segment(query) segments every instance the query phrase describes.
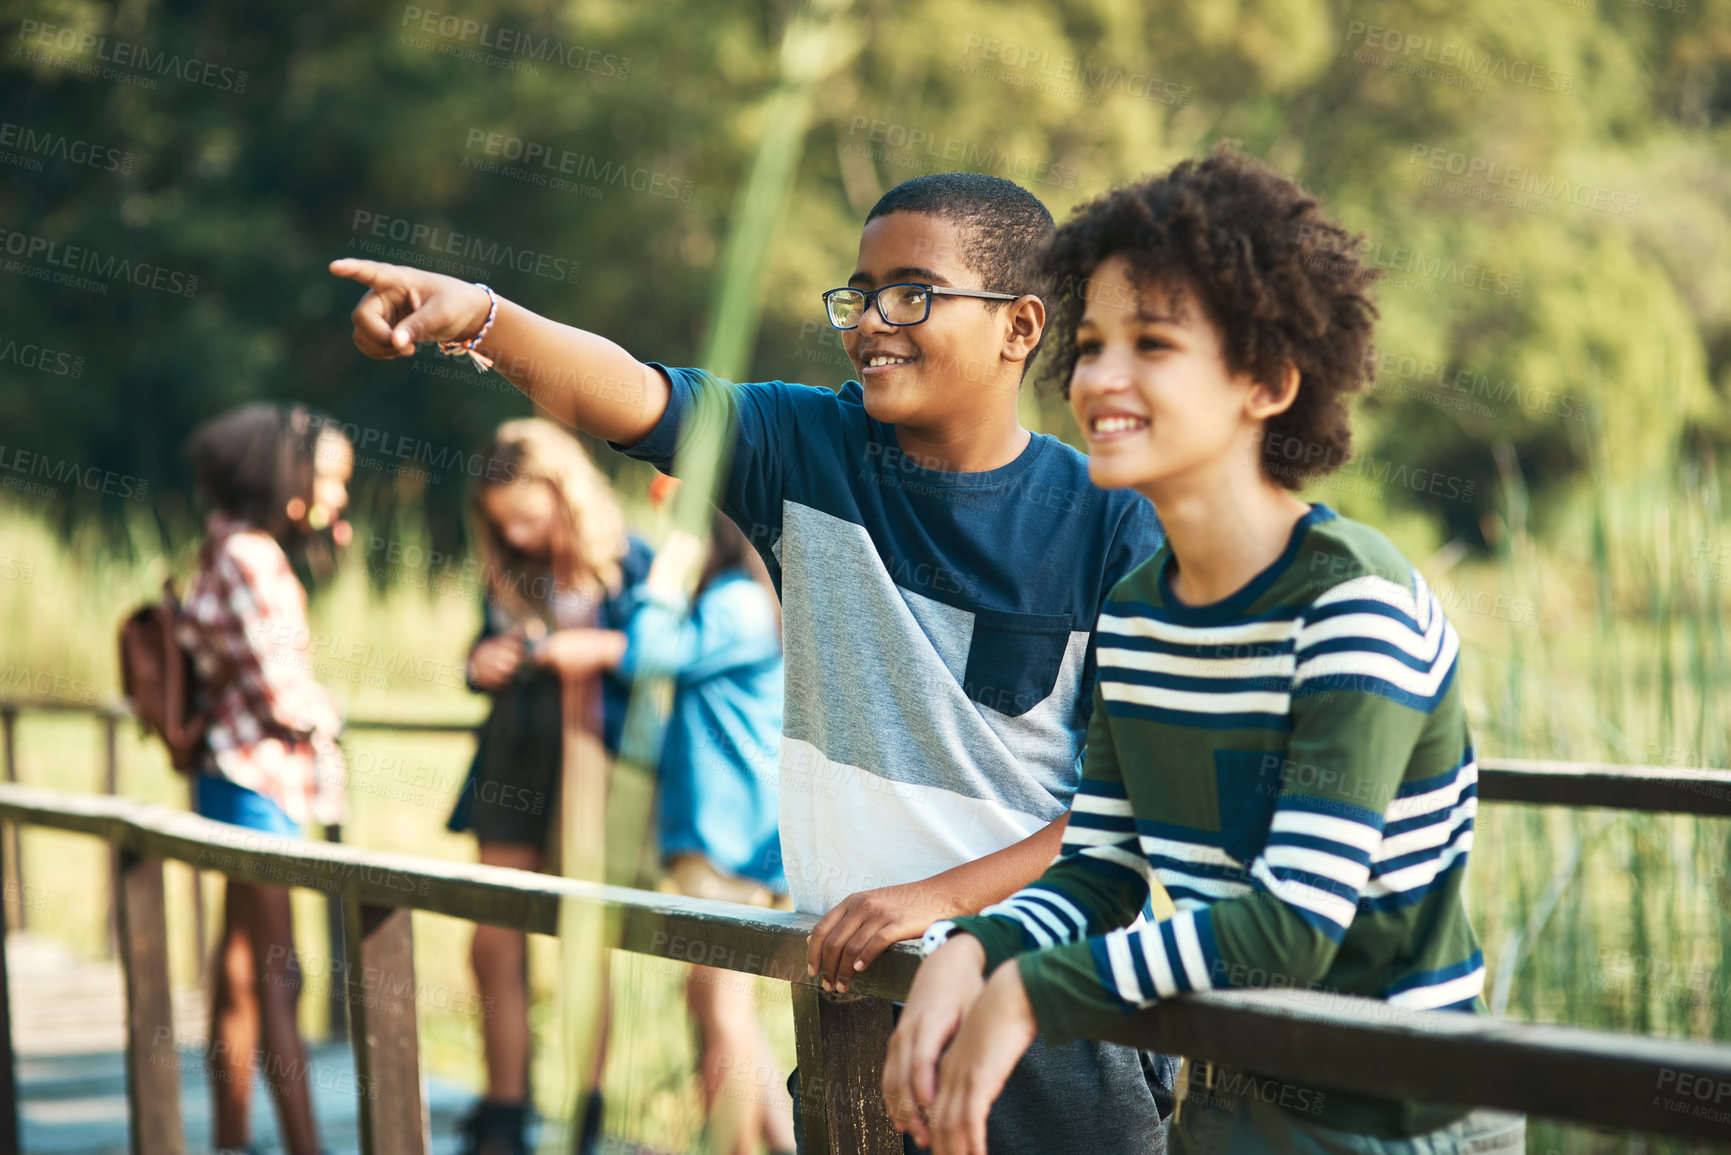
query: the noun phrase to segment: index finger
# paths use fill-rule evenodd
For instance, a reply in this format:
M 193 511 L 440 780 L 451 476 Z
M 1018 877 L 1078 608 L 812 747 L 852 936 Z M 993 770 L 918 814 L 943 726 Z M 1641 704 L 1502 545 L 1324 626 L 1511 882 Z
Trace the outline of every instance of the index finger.
M 329 262 L 327 270 L 338 276 L 353 280 L 369 287 L 373 287 L 386 277 L 387 273 L 393 266 L 387 263 L 357 258 L 341 258 Z

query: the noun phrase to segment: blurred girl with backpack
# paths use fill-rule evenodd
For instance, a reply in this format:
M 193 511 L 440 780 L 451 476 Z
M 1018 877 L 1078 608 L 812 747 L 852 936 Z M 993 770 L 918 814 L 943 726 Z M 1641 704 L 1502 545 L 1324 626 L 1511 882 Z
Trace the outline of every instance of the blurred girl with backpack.
M 345 812 L 345 764 L 335 740 L 342 723 L 335 699 L 312 677 L 305 592 L 286 554 L 320 531 L 347 529 L 336 519 L 347 504 L 353 447 L 333 423 L 301 406 L 263 402 L 230 411 L 199 426 L 187 447 L 209 505 L 198 567 L 183 604 L 179 639 L 192 654 L 199 682 L 199 709 L 209 720 L 194 786 L 195 809 L 203 816 L 277 836 L 298 837 L 305 825 L 340 823 Z M 254 1058 L 264 1068 L 277 1111 L 282 1147 L 292 1155 L 315 1155 L 319 1147 L 307 1079 L 306 1049 L 295 1025 L 300 973 L 295 958 L 288 888 L 228 880 L 224 922 L 215 958 L 208 1067 L 213 1081 L 213 1146 L 220 1152 L 251 1151 L 249 1110 Z

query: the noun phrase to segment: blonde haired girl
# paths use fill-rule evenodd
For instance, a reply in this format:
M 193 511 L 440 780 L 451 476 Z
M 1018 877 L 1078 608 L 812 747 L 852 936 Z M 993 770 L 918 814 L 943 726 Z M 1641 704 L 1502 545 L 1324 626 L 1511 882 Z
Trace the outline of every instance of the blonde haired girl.
M 561 681 L 599 682 L 599 692 L 573 695 L 598 707 L 577 723 L 602 734 L 609 749 L 616 749 L 630 687 L 615 672 L 624 654 L 633 601 L 629 592 L 648 574 L 649 550 L 626 534 L 624 520 L 605 478 L 570 434 L 543 419 L 523 419 L 502 424 L 482 456 L 472 507 L 485 591 L 483 628 L 467 663 L 469 686 L 493 697 L 493 709 L 480 731 L 475 760 L 448 827 L 475 832 L 481 864 L 545 870 L 556 831 L 563 744 Z M 471 958 L 487 1014 L 482 1023 L 488 1078 L 487 1095 L 465 1122 L 467 1152 L 477 1155 L 513 1155 L 527 1151 L 529 1042 L 524 933 L 477 925 Z M 588 1128 L 599 1126 L 599 1098 L 592 1093 L 585 1121 Z

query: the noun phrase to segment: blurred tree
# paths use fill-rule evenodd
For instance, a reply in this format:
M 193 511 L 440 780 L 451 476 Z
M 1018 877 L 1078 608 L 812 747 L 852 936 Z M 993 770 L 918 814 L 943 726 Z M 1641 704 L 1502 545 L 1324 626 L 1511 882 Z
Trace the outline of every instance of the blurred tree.
M 766 116 L 791 3 L 471 1 L 455 14 L 423 5 L 359 7 L 40 0 L 6 5 L 13 46 L 0 65 L 0 145 L 11 157 L 0 199 L 0 421 L 5 445 L 148 478 L 156 492 L 185 486 L 177 445 L 197 419 L 246 398 L 304 397 L 357 426 L 360 506 L 381 516 L 425 502 L 435 545 L 457 543 L 466 454 L 497 420 L 527 411 L 527 402 L 451 360 L 375 365 L 352 350 L 344 317 L 356 294 L 323 271 L 328 258 L 354 252 L 454 269 L 550 315 L 611 335 L 646 359 L 693 361 L 708 329 L 718 250 Z M 765 314 L 752 372 L 836 385 L 851 374 L 815 297 L 850 272 L 861 218 L 881 191 L 915 174 L 963 167 L 1016 178 L 1063 214 L 1082 199 L 1232 137 L 1297 177 L 1355 230 L 1384 271 L 1383 372 L 1364 407 L 1359 446 L 1368 456 L 1475 482 L 1473 499 L 1440 501 L 1419 487 L 1387 483 L 1367 502 L 1412 510 L 1447 535 L 1472 535 L 1493 494 L 1492 443 L 1508 441 L 1531 476 L 1536 524 L 1582 489 L 1582 426 L 1599 427 L 1614 476 L 1633 476 L 1698 441 L 1725 444 L 1731 371 L 1731 6 L 1723 0 L 1555 0 L 1527 5 L 1431 0 L 1089 0 L 1071 5 L 961 0 L 864 11 L 864 49 L 822 84 L 793 194 L 766 258 Z M 45 282 L 58 260 L 130 261 L 197 278 L 196 292 L 172 293 L 89 272 L 105 293 Z M 79 378 L 29 369 L 3 354 L 7 340 L 32 341 L 84 358 Z M 111 149 L 123 162 L 76 164 L 44 139 Z M 1061 404 L 1039 402 L 1046 429 L 1069 429 Z

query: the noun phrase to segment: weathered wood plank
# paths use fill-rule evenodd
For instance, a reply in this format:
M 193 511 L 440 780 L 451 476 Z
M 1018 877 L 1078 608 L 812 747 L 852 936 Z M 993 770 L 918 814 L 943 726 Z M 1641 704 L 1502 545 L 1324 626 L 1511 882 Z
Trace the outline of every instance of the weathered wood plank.
M 420 1079 L 411 911 L 350 903 L 346 904 L 347 961 L 345 978 L 357 1075 L 360 1141 L 363 1155 L 427 1155 L 428 1126 Z
M 1610 1128 L 1731 1141 L 1731 1047 L 1574 1028 L 1518 1023 L 1485 1015 L 1407 1010 L 1373 999 L 1295 990 L 1235 990 L 1180 997 L 1133 1015 L 1102 1038 L 1222 1064 L 1303 1087 L 1356 1092 L 1425 1102 L 1494 1107 Z
M 1731 771 L 1672 767 L 1637 767 L 1608 764 L 1506 759 L 1480 761 L 1479 794 L 1486 801 L 1607 808 L 1726 817 L 1731 816 Z
M 174 1038 L 168 964 L 162 859 L 124 852 L 120 855 L 119 901 L 120 951 L 127 997 L 127 1036 L 126 1059 L 131 1148 L 134 1155 L 182 1155 L 184 1144 L 179 1095 L 179 1064 Z
M 7 965 L 4 919 L 0 916 L 0 1155 L 12 1155 L 21 1150 L 18 1108 L 18 1085 L 11 1022 L 10 977 Z M 0 894 L 5 894 L 6 880 L 3 855 L 0 855 Z M 23 892 L 20 886 L 19 894 L 22 907 Z
M 14 706 L 0 707 L 0 747 L 3 751 L 3 763 L 5 783 L 17 784 L 16 736 L 15 728 L 18 711 Z M 0 858 L 10 862 L 10 874 L 16 878 L 19 893 L 24 894 L 24 877 L 20 825 L 8 822 L 4 829 L 4 842 L 0 844 Z M 0 917 L 0 923 L 12 920 L 18 930 L 27 930 L 27 913 L 25 904 L 16 903 L 16 911 L 5 910 Z
M 804 983 L 793 988 L 802 1142 L 806 1155 L 901 1155 L 903 1144 L 884 1108 L 881 1088 L 883 1063 L 893 1023 L 892 1006 L 888 1001 L 850 995 L 834 995 Z
M 108 954 L 112 957 L 118 954 L 121 933 L 119 907 L 120 875 L 121 867 L 119 846 L 111 843 L 109 847 L 109 869 Z M 104 778 L 105 794 L 118 795 L 118 747 L 117 734 L 119 718 L 107 715 L 103 718 L 104 732 L 105 770 Z
M 717 901 L 682 897 L 504 868 L 367 850 L 345 845 L 280 838 L 213 821 L 180 810 L 131 800 L 26 787 L 0 787 L 0 818 L 103 837 L 141 853 L 187 862 L 246 881 L 316 889 L 369 905 L 397 906 L 543 934 L 557 933 L 559 900 L 566 896 L 619 913 L 623 949 L 691 962 L 714 961 L 710 964 L 794 982 L 806 982 L 803 939 L 815 921 L 809 916 Z M 854 992 L 884 998 L 903 998 L 919 961 L 911 944 L 895 947 L 853 982 Z

